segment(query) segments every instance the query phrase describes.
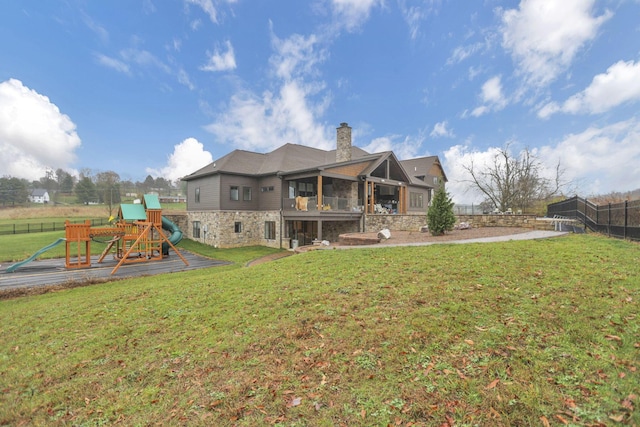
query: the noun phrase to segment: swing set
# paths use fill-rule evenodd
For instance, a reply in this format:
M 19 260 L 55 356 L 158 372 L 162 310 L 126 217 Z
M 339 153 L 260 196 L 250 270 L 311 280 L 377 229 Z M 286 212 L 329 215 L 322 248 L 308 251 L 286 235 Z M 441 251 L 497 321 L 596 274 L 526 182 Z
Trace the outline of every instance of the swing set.
M 157 195 L 145 195 L 143 204 L 121 204 L 119 209 L 118 216 L 111 227 L 91 227 L 91 221 L 86 219 L 84 223 L 72 224 L 67 220 L 65 223 L 66 269 L 91 268 L 91 242 L 103 243 L 107 245 L 96 262 L 101 263 L 104 259 L 115 247 L 114 258 L 119 261 L 112 271 L 112 275 L 124 264 L 162 260 L 167 254 L 170 247 L 188 267 L 188 262 L 182 255 L 175 246 L 182 238 L 182 233 L 174 223 L 163 217 L 159 201 Z M 171 232 L 168 238 L 163 229 Z M 106 237 L 108 240 L 99 240 Z

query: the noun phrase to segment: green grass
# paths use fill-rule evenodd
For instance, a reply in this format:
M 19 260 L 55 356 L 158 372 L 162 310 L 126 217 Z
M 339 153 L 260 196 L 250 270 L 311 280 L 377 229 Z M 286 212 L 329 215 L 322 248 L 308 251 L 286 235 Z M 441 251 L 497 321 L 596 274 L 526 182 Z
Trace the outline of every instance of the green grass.
M 65 236 L 65 231 L 57 231 L 55 232 L 32 233 L 0 236 L 0 261 L 5 262 L 13 262 L 22 260 L 27 258 L 40 249 Z M 65 245 L 61 244 L 38 256 L 39 259 L 58 258 L 65 258 Z M 104 248 L 104 245 L 92 245 L 92 252 L 99 255 Z
M 537 241 L 418 247 L 315 251 L 248 268 L 212 269 L 113 282 L 0 302 L 1 345 L 0 350 L 0 425 L 239 425 L 323 426 L 450 425 L 638 425 L 639 419 L 640 323 L 638 319 L 640 292 L 639 245 L 590 235 L 573 236 Z M 230 256 L 242 262 L 251 258 L 238 250 Z
M 27 258 L 40 249 L 66 235 L 63 231 L 2 236 L 0 247 L 0 262 L 16 262 Z M 183 249 L 215 259 L 232 262 L 238 266 L 242 266 L 247 262 L 275 252 L 279 252 L 279 249 L 268 248 L 259 246 L 246 248 L 224 249 L 217 249 L 207 245 L 184 238 L 178 245 L 179 250 Z M 41 254 L 37 259 L 65 258 L 65 245 L 61 244 Z M 95 241 L 91 243 L 91 252 L 95 255 L 100 254 L 106 248 L 106 244 Z

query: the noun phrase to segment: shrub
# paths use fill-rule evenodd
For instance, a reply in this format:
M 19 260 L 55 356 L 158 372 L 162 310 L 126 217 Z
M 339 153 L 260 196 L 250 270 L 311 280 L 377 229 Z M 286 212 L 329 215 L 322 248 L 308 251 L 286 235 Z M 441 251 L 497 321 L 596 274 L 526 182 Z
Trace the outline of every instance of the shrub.
M 443 186 L 440 186 L 433 198 L 432 203 L 427 213 L 427 222 L 429 230 L 433 236 L 443 235 L 446 231 L 450 231 L 453 229 L 456 219 L 453 210 L 454 204 Z

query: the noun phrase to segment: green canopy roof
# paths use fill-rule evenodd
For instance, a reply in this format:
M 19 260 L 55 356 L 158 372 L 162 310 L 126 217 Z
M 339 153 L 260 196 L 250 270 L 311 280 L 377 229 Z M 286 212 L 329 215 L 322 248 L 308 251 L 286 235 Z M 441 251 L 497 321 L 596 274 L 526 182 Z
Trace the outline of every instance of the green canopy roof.
M 146 220 L 146 212 L 144 206 L 141 204 L 121 204 L 120 207 L 119 217 L 125 221 L 142 220 Z
M 144 205 L 146 209 L 152 209 L 156 210 L 161 209 L 161 207 L 158 196 L 154 194 L 145 194 L 143 198 L 144 198 Z

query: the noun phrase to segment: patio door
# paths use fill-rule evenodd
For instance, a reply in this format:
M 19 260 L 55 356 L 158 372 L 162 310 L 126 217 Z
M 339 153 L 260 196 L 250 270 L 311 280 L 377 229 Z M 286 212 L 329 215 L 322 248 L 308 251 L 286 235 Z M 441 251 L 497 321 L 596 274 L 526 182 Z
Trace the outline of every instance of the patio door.
M 311 245 L 313 240 L 318 237 L 318 226 L 317 221 L 306 221 L 292 220 L 287 222 L 287 227 L 288 237 L 293 240 L 298 240 L 298 245 L 300 246 Z

